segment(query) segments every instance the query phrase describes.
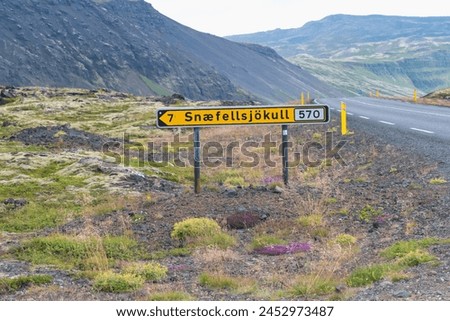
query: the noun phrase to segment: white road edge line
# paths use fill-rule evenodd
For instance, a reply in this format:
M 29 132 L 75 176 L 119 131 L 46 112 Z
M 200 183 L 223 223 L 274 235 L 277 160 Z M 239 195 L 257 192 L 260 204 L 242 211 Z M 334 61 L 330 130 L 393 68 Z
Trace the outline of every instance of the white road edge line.
M 434 134 L 434 132 L 422 129 L 414 128 L 409 128 L 412 130 L 421 132 L 430 134 Z
M 353 116 L 355 114 L 347 112 L 347 115 L 349 115 Z
M 369 120 L 371 118 L 364 116 L 358 116 L 363 119 Z
M 395 125 L 395 123 L 393 123 L 385 121 L 378 121 L 381 123 L 389 125 Z

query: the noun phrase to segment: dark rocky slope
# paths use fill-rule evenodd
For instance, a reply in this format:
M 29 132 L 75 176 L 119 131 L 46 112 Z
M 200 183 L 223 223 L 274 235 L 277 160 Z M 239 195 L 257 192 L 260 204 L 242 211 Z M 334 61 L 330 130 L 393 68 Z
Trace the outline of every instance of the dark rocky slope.
M 289 63 L 268 48 L 238 44 L 224 39 L 192 30 L 160 14 L 148 3 L 142 0 L 76 0 L 26 0 L 20 1 L 6 0 L 1 3 L 0 28 L 0 83 L 7 85 L 17 85 L 60 86 L 90 88 L 103 87 L 139 94 L 152 94 L 165 95 L 175 92 L 180 93 L 192 99 L 250 99 L 257 98 L 265 102 L 279 102 L 294 98 L 302 90 L 329 96 L 337 93 L 300 68 Z

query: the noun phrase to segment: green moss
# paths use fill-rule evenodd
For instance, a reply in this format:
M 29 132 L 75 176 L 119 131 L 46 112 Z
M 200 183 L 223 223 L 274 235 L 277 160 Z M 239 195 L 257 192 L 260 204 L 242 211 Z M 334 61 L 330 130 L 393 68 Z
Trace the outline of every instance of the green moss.
M 380 253 L 380 255 L 392 261 L 388 263 L 375 265 L 356 269 L 348 278 L 347 283 L 348 285 L 353 287 L 364 286 L 380 280 L 388 275 L 403 275 L 402 272 L 406 268 L 429 262 L 437 262 L 437 259 L 425 250 L 432 245 L 450 244 L 450 239 L 425 238 L 427 239 L 418 240 L 402 241 L 395 243 L 384 250 Z
M 391 259 L 399 258 L 403 257 L 409 253 L 414 252 L 420 249 L 425 249 L 433 245 L 445 243 L 445 240 L 434 238 L 427 238 L 419 240 L 400 241 L 395 243 L 384 250 L 381 253 L 382 256 Z
M 131 274 L 119 274 L 109 271 L 98 274 L 94 279 L 94 283 L 93 286 L 95 290 L 106 292 L 117 293 L 121 293 L 132 292 L 137 290 L 141 288 L 144 284 L 144 280 L 142 277 Z
M 49 275 L 30 275 L 28 276 L 21 276 L 13 278 L 0 278 L 0 294 L 5 294 L 14 292 L 19 290 L 27 286 L 34 285 L 43 285 L 51 283 L 53 281 L 53 277 Z
M 160 280 L 166 277 L 168 271 L 167 267 L 161 265 L 161 264 L 154 262 L 148 263 L 133 263 L 127 266 L 124 270 L 125 274 L 130 274 L 142 277 L 143 278 L 148 281 L 155 281 Z
M 368 285 L 380 280 L 384 278 L 387 272 L 393 268 L 387 264 L 380 264 L 378 265 L 374 265 L 366 267 L 359 268 L 354 271 L 350 275 L 347 280 L 347 284 L 351 287 L 359 287 Z

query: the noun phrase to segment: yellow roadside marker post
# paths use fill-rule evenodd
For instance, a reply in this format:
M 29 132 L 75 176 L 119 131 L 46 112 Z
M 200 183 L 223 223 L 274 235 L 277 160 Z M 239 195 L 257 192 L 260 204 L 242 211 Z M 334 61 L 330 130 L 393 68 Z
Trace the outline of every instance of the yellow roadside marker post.
M 345 102 L 341 102 L 341 133 L 342 135 L 346 135 L 347 133 L 347 114 L 346 110 L 347 106 L 346 106 Z
M 417 97 L 418 99 L 417 94 L 417 89 L 414 89 L 413 96 L 413 100 L 416 104 L 417 102 Z
M 301 96 L 301 105 L 305 105 L 304 93 L 302 91 Z
M 380 97 L 380 93 L 378 89 L 376 92 L 376 97 L 379 98 Z

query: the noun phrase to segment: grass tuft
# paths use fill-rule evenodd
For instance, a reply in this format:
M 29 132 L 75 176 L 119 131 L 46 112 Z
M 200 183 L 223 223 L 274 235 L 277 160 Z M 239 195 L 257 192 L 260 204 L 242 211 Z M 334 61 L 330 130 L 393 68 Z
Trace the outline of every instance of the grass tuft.
M 200 285 L 207 287 L 211 289 L 223 289 L 236 290 L 239 286 L 239 285 L 238 281 L 234 278 L 220 274 L 216 274 L 202 273 L 199 278 L 199 281 Z
M 162 279 L 166 277 L 168 271 L 167 267 L 155 262 L 148 263 L 133 263 L 129 265 L 124 269 L 124 273 L 142 277 L 143 278 L 148 281 L 157 281 Z
M 217 222 L 208 218 L 190 218 L 175 224 L 171 236 L 172 238 L 177 239 L 189 247 L 195 247 L 214 246 L 223 249 L 236 245 L 236 240 L 231 236 L 222 231 Z
M 151 295 L 148 297 L 148 301 L 194 301 L 194 297 L 187 293 L 178 291 L 166 291 L 168 292 L 155 293 Z
M 384 278 L 386 274 L 391 268 L 391 266 L 386 264 L 380 264 L 378 265 L 373 265 L 371 266 L 358 268 L 354 271 L 350 275 L 347 280 L 347 284 L 351 287 L 359 287 L 368 285 L 380 280 Z
M 443 178 L 434 178 L 430 180 L 430 184 L 435 185 L 440 185 L 448 183 L 446 182 L 448 181 Z
M 144 284 L 144 280 L 142 277 L 131 274 L 119 274 L 108 271 L 98 274 L 94 279 L 94 289 L 105 292 L 118 293 L 132 292 L 137 290 L 141 288 Z
M 337 285 L 335 281 L 328 278 L 322 278 L 314 275 L 305 276 L 300 278 L 292 287 L 289 293 L 294 296 L 301 296 L 305 297 L 325 295 L 330 294 L 334 292 Z
M 339 234 L 335 239 L 335 243 L 336 243 L 343 247 L 349 247 L 355 244 L 357 240 L 356 237 L 353 236 L 348 234 Z
M 43 285 L 51 283 L 53 281 L 53 277 L 49 275 L 30 275 L 28 276 L 21 276 L 13 278 L 0 278 L 0 294 L 6 294 L 14 292 L 19 290 L 27 286 L 34 285 Z

